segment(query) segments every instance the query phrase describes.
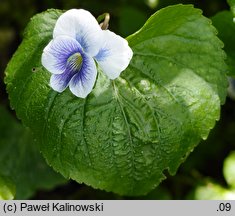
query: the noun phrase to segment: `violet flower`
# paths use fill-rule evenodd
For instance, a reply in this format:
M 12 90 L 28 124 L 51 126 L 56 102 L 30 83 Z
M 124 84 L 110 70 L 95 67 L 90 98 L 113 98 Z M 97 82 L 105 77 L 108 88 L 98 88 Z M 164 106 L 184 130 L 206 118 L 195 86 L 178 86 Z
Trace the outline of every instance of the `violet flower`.
M 50 85 L 56 92 L 62 92 L 69 86 L 72 93 L 78 97 L 84 98 L 93 90 L 97 75 L 97 64 L 108 77 L 110 79 L 116 79 L 122 71 L 126 69 L 132 57 L 133 53 L 126 40 L 112 32 L 108 30 L 102 30 L 95 18 L 88 11 L 81 9 L 71 9 L 60 16 L 55 25 L 53 33 L 53 38 L 45 48 L 44 48 L 41 61 L 43 66 L 52 74 L 50 81 Z

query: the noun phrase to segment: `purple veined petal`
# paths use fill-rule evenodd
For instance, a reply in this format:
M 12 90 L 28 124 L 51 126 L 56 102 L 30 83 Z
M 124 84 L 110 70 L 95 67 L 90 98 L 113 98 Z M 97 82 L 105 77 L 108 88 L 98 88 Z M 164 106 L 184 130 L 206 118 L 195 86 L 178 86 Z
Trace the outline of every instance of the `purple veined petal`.
M 60 93 L 64 91 L 67 87 L 72 77 L 72 75 L 70 74 L 64 73 L 62 74 L 53 74 L 50 79 L 50 86 L 56 91 Z
M 131 59 L 132 59 L 133 53 L 131 49 L 128 45 L 128 42 L 123 38 L 108 30 L 104 30 L 106 31 L 103 31 L 103 43 L 102 47 L 99 52 L 95 57 L 95 58 L 103 72 L 111 79 L 115 79 L 119 76 L 122 71 L 126 69 L 129 64 Z
M 77 73 L 78 73 L 77 71 L 73 70 L 69 70 L 69 68 L 62 74 L 53 74 L 50 79 L 50 86 L 56 91 L 60 93 L 64 91 L 67 87 L 72 77 Z
M 68 58 L 66 66 L 65 72 L 61 74 L 53 74 L 51 77 L 50 81 L 50 85 L 55 91 L 60 92 L 64 91 L 67 87 L 72 78 L 75 74 L 79 74 L 81 70 L 85 57 L 84 53 L 76 53 L 74 54 Z
M 86 53 L 93 57 L 97 54 L 100 48 L 102 42 L 101 37 L 102 39 L 102 31 L 98 23 L 94 17 L 91 13 L 85 10 L 81 9 L 71 9 L 66 12 L 60 16 L 56 23 L 53 34 L 54 39 L 55 38 L 62 35 L 66 35 L 75 39 L 80 43 Z
M 83 53 L 82 48 L 78 42 L 74 39 L 67 36 L 59 36 L 54 39 L 44 48 L 41 60 L 42 64 L 47 70 L 53 74 L 61 74 L 65 72 L 67 65 L 67 61 L 69 57 L 76 53 Z
M 69 87 L 72 93 L 78 97 L 83 98 L 85 98 L 92 90 L 95 83 L 97 74 L 97 70 L 96 65 L 94 59 L 87 55 L 84 55 L 83 58 L 83 63 L 79 73 L 75 74 L 71 80 L 69 84 Z

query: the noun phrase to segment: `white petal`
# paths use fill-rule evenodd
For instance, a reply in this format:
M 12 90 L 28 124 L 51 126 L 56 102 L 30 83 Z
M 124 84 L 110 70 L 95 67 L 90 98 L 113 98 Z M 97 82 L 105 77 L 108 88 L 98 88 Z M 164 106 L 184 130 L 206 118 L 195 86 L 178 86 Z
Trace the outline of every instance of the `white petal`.
M 81 69 L 80 72 L 74 75 L 69 84 L 69 87 L 72 93 L 78 97 L 85 98 L 92 90 L 95 83 L 97 74 L 97 70 L 95 62 L 92 57 L 86 56 L 87 57 L 83 58 L 83 64 Z
M 74 39 L 67 36 L 59 36 L 51 41 L 48 45 L 44 48 L 41 60 L 43 66 L 50 72 L 54 74 L 61 74 L 65 71 L 67 63 L 68 58 L 73 54 L 77 52 L 82 53 L 82 49 L 79 43 Z
M 111 79 L 114 79 L 118 77 L 122 71 L 126 69 L 129 64 L 131 59 L 133 55 L 132 49 L 128 46 L 128 42 L 123 38 L 108 30 L 104 30 L 106 31 L 103 31 L 104 37 L 103 44 L 101 49 L 95 58 L 103 72 Z
M 71 9 L 66 12 L 60 16 L 56 23 L 54 30 L 53 35 L 54 38 L 61 35 L 66 35 L 71 37 L 75 39 L 80 43 L 83 48 L 85 52 L 93 57 L 97 54 L 100 48 L 102 41 L 101 42 L 102 35 L 102 31 L 98 23 L 94 17 L 91 13 L 85 10 L 81 9 Z

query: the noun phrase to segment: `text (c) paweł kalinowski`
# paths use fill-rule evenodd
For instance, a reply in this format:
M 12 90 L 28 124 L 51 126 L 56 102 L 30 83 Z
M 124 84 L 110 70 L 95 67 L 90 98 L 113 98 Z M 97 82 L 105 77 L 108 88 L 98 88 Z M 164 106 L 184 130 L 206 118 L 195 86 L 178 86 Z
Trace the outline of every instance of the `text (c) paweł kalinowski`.
M 93 211 L 91 212 L 97 211 L 95 212 L 103 211 L 104 209 L 103 203 L 97 203 L 97 202 L 93 204 L 76 204 L 64 203 L 62 204 L 58 202 L 53 203 L 39 204 L 33 204 L 21 203 L 20 206 L 20 210 L 21 212 L 28 211 L 39 211 L 37 212 L 44 211 L 66 211 L 64 212 L 71 211 L 81 211 L 86 212 Z

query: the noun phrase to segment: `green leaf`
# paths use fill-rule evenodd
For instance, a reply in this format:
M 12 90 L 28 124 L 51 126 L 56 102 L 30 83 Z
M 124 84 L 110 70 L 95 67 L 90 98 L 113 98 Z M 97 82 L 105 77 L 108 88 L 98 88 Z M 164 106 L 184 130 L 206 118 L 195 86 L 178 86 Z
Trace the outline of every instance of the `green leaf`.
M 234 18 L 235 16 L 235 0 L 227 0 L 228 3 L 231 9 L 231 13 L 232 11 Z
M 224 176 L 228 184 L 229 185 L 234 188 L 235 188 L 235 152 L 231 152 L 227 158 L 225 159 L 223 169 Z
M 199 142 L 201 138 L 206 139 L 210 130 L 219 118 L 220 110 L 220 104 L 224 102 L 226 94 L 227 82 L 225 73 L 226 69 L 221 41 L 216 37 L 214 28 L 209 20 L 201 15 L 201 11 L 189 5 L 178 5 L 165 8 L 154 14 L 138 32 L 127 38 L 134 53 L 130 66 L 122 73 L 121 77 L 113 81 L 109 80 L 103 73 L 99 72 L 95 87 L 86 99 L 80 99 L 71 94 L 68 89 L 61 94 L 54 91 L 49 87 L 49 80 L 50 74 L 41 65 L 41 58 L 42 50 L 52 38 L 52 33 L 55 23 L 61 12 L 56 10 L 51 10 L 35 16 L 27 27 L 24 40 L 10 62 L 6 70 L 6 83 L 12 106 L 21 120 L 34 131 L 41 143 L 41 150 L 50 165 L 65 176 L 98 188 L 124 195 L 140 195 L 145 194 L 157 186 L 165 177 L 163 172 L 168 171 L 171 175 L 175 174 L 179 166 Z M 32 72 L 32 68 L 36 68 L 36 72 Z
M 0 200 L 12 200 L 14 198 L 15 194 L 15 186 L 13 182 L 8 178 L 4 176 L 1 176 L 0 174 Z
M 33 195 L 37 189 L 50 189 L 57 185 L 66 182 L 63 178 L 48 167 L 44 160 L 39 152 L 38 146 L 36 144 L 33 140 L 31 133 L 28 129 L 26 129 L 12 118 L 8 112 L 0 106 L 0 129 L 1 133 L 0 140 L 0 198 L 1 196 L 5 199 L 12 199 L 14 194 L 14 186 L 16 189 L 16 199 L 26 199 Z M 2 187 L 2 185 L 5 181 L 5 187 Z M 1 193 L 3 189 L 6 192 Z M 1 178 L 2 175 L 5 178 Z M 11 180 L 6 180 L 8 178 Z
M 235 24 L 233 21 L 233 16 L 231 12 L 227 11 L 224 11 L 220 12 L 213 17 L 212 18 L 213 24 L 217 29 L 219 33 L 218 35 L 221 40 L 223 41 L 224 45 L 224 49 L 226 52 L 228 57 L 227 59 L 227 63 L 229 67 L 229 75 L 234 76 L 235 76 L 235 36 L 234 38 L 235 32 Z

